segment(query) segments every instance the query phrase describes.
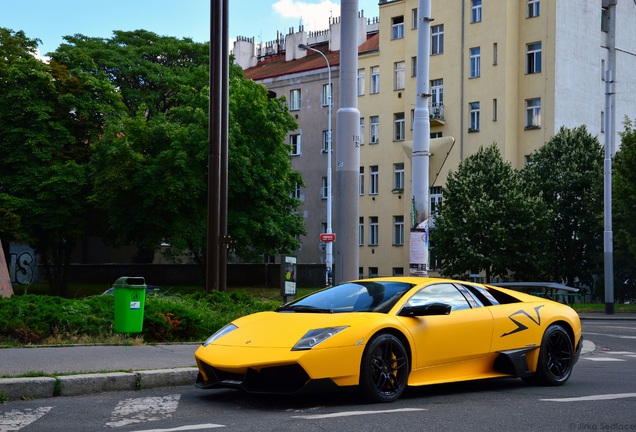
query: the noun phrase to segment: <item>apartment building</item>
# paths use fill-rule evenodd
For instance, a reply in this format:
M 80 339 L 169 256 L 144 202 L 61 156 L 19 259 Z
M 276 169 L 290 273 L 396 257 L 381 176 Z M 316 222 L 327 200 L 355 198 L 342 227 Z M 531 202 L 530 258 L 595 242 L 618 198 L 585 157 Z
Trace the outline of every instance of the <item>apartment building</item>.
M 430 195 L 432 209 L 442 198 L 442 188 L 449 172 L 481 147 L 496 142 L 504 158 L 520 169 L 532 153 L 550 139 L 561 126 L 574 127 L 584 124 L 603 143 L 607 137 L 615 151 L 623 118 L 636 116 L 636 2 L 612 0 L 433 0 L 431 5 L 429 109 L 431 138 L 453 137 L 451 141 L 433 140 L 431 144 Z M 359 16 L 358 43 L 358 107 L 360 111 L 361 153 L 359 206 L 360 275 L 367 276 L 407 274 L 409 265 L 409 233 L 412 223 L 411 167 L 410 162 L 417 64 L 418 0 L 380 0 L 378 21 Z M 300 262 L 324 262 L 324 245 L 317 239 L 326 226 L 326 158 L 325 135 L 327 122 L 325 100 L 328 72 L 332 76 L 333 114 L 338 109 L 339 23 L 337 19 L 329 23 L 329 30 L 317 33 L 292 32 L 274 43 L 256 48 L 248 38 L 236 43 L 234 52 L 248 77 L 262 83 L 279 96 L 285 95 L 300 127 L 290 135 L 293 167 L 302 172 L 306 185 L 299 189 L 308 233 L 297 255 Z M 321 55 L 296 49 L 302 43 L 323 51 L 330 64 L 329 69 Z M 430 264 L 433 271 L 439 269 L 439 259 L 435 256 L 433 231 Z M 606 105 L 606 88 L 611 88 L 610 105 Z M 611 84 L 606 86 L 606 71 L 611 70 Z M 605 120 L 609 114 L 609 132 Z

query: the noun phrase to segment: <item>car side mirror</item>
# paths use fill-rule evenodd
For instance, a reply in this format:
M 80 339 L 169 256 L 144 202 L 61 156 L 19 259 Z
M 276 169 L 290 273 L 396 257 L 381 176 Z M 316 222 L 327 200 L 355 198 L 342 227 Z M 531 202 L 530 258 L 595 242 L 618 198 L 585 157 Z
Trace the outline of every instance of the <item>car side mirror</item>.
M 446 315 L 450 314 L 451 310 L 451 305 L 442 303 L 427 303 L 427 304 L 412 306 L 404 306 L 398 315 L 401 316 L 412 317 L 425 316 Z

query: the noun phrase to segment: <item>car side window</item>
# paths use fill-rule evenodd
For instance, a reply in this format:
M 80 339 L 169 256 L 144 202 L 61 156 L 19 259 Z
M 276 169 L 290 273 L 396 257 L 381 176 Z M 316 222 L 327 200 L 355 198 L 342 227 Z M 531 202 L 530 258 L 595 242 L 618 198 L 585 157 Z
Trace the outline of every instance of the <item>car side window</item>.
M 408 306 L 414 306 L 432 303 L 443 303 L 451 305 L 451 310 L 469 309 L 470 306 L 463 294 L 452 284 L 444 283 L 440 283 L 427 286 L 416 293 L 410 298 L 406 304 Z

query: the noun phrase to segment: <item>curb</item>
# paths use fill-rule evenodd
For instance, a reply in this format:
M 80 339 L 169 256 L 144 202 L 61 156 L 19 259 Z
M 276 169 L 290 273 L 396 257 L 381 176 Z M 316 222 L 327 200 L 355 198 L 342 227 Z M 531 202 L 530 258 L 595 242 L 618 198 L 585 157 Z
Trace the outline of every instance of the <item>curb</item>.
M 121 372 L 57 376 L 57 378 L 49 377 L 5 378 L 0 379 L 0 395 L 12 400 L 25 400 L 63 396 L 74 396 L 112 391 L 132 391 L 151 388 L 194 384 L 198 372 L 198 368 L 177 368 L 170 369 L 135 371 L 129 373 Z

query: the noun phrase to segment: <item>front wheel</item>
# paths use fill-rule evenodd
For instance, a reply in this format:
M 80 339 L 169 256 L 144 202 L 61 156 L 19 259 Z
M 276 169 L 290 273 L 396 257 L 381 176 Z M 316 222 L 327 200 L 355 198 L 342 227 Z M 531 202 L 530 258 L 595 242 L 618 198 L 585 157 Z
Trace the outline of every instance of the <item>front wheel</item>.
M 363 354 L 360 373 L 360 388 L 363 394 L 371 400 L 377 402 L 392 402 L 398 399 L 404 391 L 406 387 L 410 368 L 408 354 L 402 342 L 396 337 L 390 334 L 381 334 L 370 341 Z
M 559 386 L 565 384 L 568 380 L 571 374 L 574 363 L 574 349 L 572 341 L 567 331 L 559 325 L 549 326 L 543 336 L 539 354 L 537 369 L 536 374 L 527 380 L 529 383 L 553 386 Z

